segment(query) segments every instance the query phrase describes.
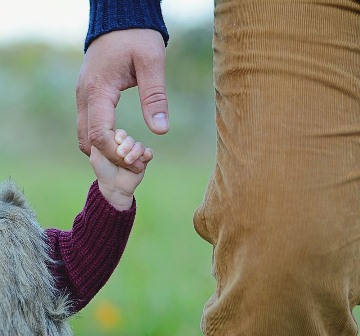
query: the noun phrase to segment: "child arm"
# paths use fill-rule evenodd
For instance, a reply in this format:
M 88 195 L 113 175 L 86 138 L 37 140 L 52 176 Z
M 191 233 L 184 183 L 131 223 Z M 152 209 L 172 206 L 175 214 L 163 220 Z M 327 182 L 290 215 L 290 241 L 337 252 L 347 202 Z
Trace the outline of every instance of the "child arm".
M 73 303 L 72 313 L 76 313 L 88 304 L 100 289 L 104 286 L 117 266 L 125 249 L 134 221 L 136 209 L 135 199 L 130 210 L 118 211 L 110 205 L 100 191 L 96 180 L 90 188 L 85 205 L 81 213 L 76 217 L 71 231 L 63 231 L 56 229 L 46 230 L 51 251 L 51 257 L 57 262 L 50 268 L 56 279 L 57 288 L 70 294 L 70 298 Z
M 53 259 L 59 262 L 52 266 L 52 272 L 56 278 L 57 287 L 61 290 L 68 292 L 73 303 L 73 314 L 84 307 L 106 283 L 117 266 L 125 248 L 133 225 L 136 209 L 136 205 L 133 193 L 143 178 L 144 172 L 137 174 L 115 165 L 103 156 L 94 146 L 91 151 L 90 162 L 98 179 L 91 186 L 84 209 L 76 218 L 71 231 L 64 231 L 52 229 L 46 231 Z M 141 159 L 146 165 L 152 158 L 152 151 L 128 137 L 125 131 L 119 130 L 116 133 L 116 141 L 119 145 L 117 152 L 124 160 L 130 164 L 132 160 Z

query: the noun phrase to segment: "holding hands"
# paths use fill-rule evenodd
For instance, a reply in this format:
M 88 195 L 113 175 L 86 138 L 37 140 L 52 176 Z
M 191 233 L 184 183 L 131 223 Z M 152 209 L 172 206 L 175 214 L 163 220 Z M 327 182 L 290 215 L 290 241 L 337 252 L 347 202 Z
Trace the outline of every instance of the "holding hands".
M 90 155 L 91 146 L 96 147 L 111 161 L 120 166 L 125 167 L 137 173 L 141 172 L 144 168 L 144 163 L 138 158 L 130 163 L 124 161 L 124 157 L 116 155 L 116 145 L 113 140 L 116 121 L 115 109 L 121 100 L 121 92 L 131 87 L 138 86 L 140 102 L 145 122 L 151 131 L 156 134 L 165 134 L 169 129 L 168 104 L 165 82 L 165 47 L 162 35 L 157 31 L 150 29 L 129 29 L 110 32 L 95 39 L 91 44 L 86 52 L 78 79 L 76 92 L 78 117 L 77 122 L 77 127 L 79 147 L 85 154 Z M 137 156 L 138 150 L 136 144 L 135 152 Z
M 151 148 L 145 148 L 143 144 L 135 141 L 132 137 L 128 136 L 124 130 L 120 129 L 115 131 L 115 137 L 113 140 L 117 155 L 119 160 L 123 160 L 127 165 L 131 165 L 134 161 L 139 161 L 143 164 L 144 170 L 140 173 L 135 173 L 126 168 L 117 165 L 108 159 L 94 146 L 91 146 L 90 163 L 97 177 L 100 191 L 111 205 L 118 210 L 127 210 L 131 208 L 133 201 L 133 195 L 136 188 L 140 183 L 144 175 L 147 164 L 152 160 L 153 154 Z

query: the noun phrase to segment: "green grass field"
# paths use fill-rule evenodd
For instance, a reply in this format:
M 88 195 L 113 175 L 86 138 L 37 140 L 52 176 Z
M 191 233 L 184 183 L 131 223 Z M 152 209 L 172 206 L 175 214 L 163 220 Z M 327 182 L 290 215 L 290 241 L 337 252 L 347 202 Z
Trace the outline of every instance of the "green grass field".
M 192 214 L 201 201 L 211 170 L 211 166 L 180 166 L 174 161 L 164 163 L 159 160 L 151 163 L 143 182 L 136 192 L 138 211 L 133 231 L 120 264 L 110 280 L 90 304 L 71 320 L 76 335 L 121 335 L 128 336 L 163 335 L 184 336 L 201 335 L 199 327 L 203 305 L 213 292 L 215 284 L 211 276 L 211 258 L 212 248 L 196 234 L 192 222 Z M 88 188 L 94 176 L 85 156 L 76 162 L 69 160 L 44 161 L 33 158 L 22 162 L 9 158 L 0 161 L 0 177 L 2 181 L 10 174 L 23 189 L 38 216 L 39 221 L 43 227 L 58 227 L 64 229 L 69 229 L 75 216 L 82 208 Z
M 206 185 L 212 169 L 211 165 L 188 165 L 174 161 L 165 161 L 160 158 L 151 163 L 144 180 L 136 194 L 138 209 L 135 225 L 126 250 L 119 266 L 110 280 L 90 304 L 71 320 L 75 335 L 97 336 L 101 335 L 142 336 L 194 336 L 201 335 L 199 327 L 203 305 L 215 289 L 215 283 L 211 276 L 211 260 L 212 248 L 196 234 L 192 224 L 192 216 L 195 209 L 201 202 Z M 88 188 L 94 177 L 85 157 L 76 161 L 70 159 L 50 161 L 33 158 L 22 161 L 11 158 L 4 158 L 0 163 L 0 180 L 11 175 L 24 190 L 30 202 L 36 210 L 40 223 L 45 227 L 71 228 L 73 217 L 82 209 Z M 359 320 L 360 315 L 357 308 L 355 314 Z

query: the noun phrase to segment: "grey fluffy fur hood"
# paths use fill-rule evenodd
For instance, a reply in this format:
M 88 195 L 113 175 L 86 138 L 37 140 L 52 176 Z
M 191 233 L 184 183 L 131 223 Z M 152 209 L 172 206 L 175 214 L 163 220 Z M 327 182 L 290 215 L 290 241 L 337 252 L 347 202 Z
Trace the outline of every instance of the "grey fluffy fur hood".
M 54 286 L 54 280 L 47 266 L 54 262 L 50 259 L 43 229 L 39 225 L 32 209 L 26 201 L 25 197 L 12 180 L 8 179 L 0 184 L 0 336 L 68 336 L 72 335 L 67 319 L 68 315 L 68 302 L 66 297 L 58 292 Z

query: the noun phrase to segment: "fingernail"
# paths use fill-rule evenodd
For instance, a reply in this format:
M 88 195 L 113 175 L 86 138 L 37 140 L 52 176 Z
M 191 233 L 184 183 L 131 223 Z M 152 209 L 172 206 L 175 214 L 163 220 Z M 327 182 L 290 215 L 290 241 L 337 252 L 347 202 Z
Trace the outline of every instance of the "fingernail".
M 115 141 L 118 142 L 116 143 L 120 145 L 122 142 L 122 140 L 121 135 L 120 137 L 119 135 L 115 137 Z
M 134 162 L 134 158 L 132 156 L 128 156 L 128 155 L 124 157 L 124 162 L 127 164 L 132 164 Z
M 169 122 L 168 117 L 166 113 L 158 113 L 153 116 L 153 121 L 154 125 L 157 130 L 168 130 L 169 126 Z
M 119 156 L 124 158 L 125 157 L 125 153 L 123 148 L 120 144 L 117 148 L 117 153 Z

